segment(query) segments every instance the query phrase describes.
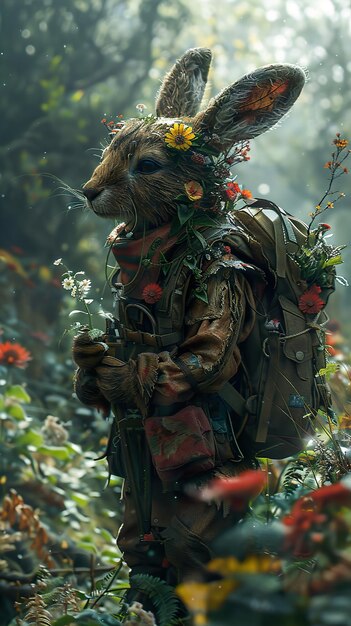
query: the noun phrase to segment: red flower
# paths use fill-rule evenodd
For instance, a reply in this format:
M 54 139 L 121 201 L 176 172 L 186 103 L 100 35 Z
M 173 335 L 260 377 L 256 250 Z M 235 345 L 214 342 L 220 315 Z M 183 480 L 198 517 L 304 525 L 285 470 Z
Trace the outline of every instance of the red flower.
M 334 511 L 336 507 L 351 505 L 351 481 L 350 477 L 345 477 L 341 482 L 324 486 L 311 492 L 299 499 L 295 502 L 290 513 L 282 519 L 283 524 L 288 528 L 288 533 L 286 537 L 285 546 L 287 550 L 292 550 L 294 555 L 300 557 L 304 557 L 311 556 L 318 548 L 318 544 L 322 543 L 327 532 L 330 519 L 330 514 Z M 337 518 L 334 515 L 334 522 Z
M 231 254 L 232 252 L 231 247 L 227 245 L 225 245 L 223 249 L 224 253 L 227 254 Z
M 350 480 L 344 478 L 344 481 L 330 485 L 324 486 L 316 490 L 309 494 L 309 495 L 318 506 L 320 509 L 324 509 L 325 506 L 329 504 L 333 504 L 349 506 L 351 505 L 351 497 Z
M 0 345 L 0 364 L 5 365 L 17 367 L 22 369 L 26 367 L 31 359 L 31 355 L 24 347 L 17 343 L 12 343 L 8 341 Z
M 301 295 L 299 299 L 299 308 L 303 313 L 310 314 L 314 314 L 319 312 L 323 308 L 325 304 L 323 300 L 317 295 L 321 292 L 321 288 L 317 285 L 313 285 Z
M 241 192 L 239 185 L 235 182 L 228 182 L 225 191 L 227 196 L 229 200 L 235 200 L 238 194 L 242 193 Z
M 201 499 L 206 501 L 219 500 L 229 501 L 234 510 L 244 509 L 249 501 L 259 495 L 263 488 L 266 482 L 266 476 L 261 470 L 247 470 L 237 476 L 229 478 L 217 478 L 212 480 L 201 492 Z
M 147 285 L 146 285 L 144 289 L 143 288 L 142 296 L 146 303 L 151 304 L 158 302 L 161 298 L 163 291 L 161 287 L 156 283 L 151 283 Z
M 242 188 L 241 193 L 242 198 L 247 199 L 251 199 L 253 196 L 251 191 L 247 189 L 243 189 Z
M 282 522 L 289 529 L 285 539 L 285 549 L 293 552 L 294 556 L 305 558 L 312 555 L 315 550 L 315 546 L 312 540 L 311 533 L 316 532 L 323 532 L 327 520 L 327 516 L 321 512 L 314 502 L 311 496 L 314 494 L 309 494 L 296 501 L 292 508 L 291 513 L 282 518 Z

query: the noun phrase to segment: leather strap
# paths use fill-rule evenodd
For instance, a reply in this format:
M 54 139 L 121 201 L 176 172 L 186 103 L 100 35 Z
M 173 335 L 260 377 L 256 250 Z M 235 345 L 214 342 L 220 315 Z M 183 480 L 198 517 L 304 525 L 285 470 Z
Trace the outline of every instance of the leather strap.
M 244 397 L 239 393 L 233 385 L 228 382 L 227 381 L 217 393 L 221 398 L 223 400 L 234 410 L 236 414 L 243 418 L 244 418 L 247 412 L 246 405 L 246 401 Z
M 279 333 L 273 332 L 269 336 L 269 356 L 266 356 L 269 360 L 266 372 L 266 377 L 264 382 L 264 394 L 260 405 L 261 409 L 258 418 L 258 423 L 255 441 L 262 443 L 266 442 L 267 438 L 270 416 L 271 416 L 273 399 L 275 392 L 275 382 L 279 364 L 280 342 L 280 337 Z

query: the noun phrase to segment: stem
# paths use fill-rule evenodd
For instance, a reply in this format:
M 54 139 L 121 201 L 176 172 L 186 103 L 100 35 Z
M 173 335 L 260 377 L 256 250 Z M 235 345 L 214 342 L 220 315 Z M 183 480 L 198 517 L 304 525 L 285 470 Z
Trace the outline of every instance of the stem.
M 93 329 L 92 316 L 90 312 L 89 308 L 85 300 L 83 298 L 82 302 L 83 300 L 84 307 L 88 316 L 88 322 L 89 330 L 91 330 Z

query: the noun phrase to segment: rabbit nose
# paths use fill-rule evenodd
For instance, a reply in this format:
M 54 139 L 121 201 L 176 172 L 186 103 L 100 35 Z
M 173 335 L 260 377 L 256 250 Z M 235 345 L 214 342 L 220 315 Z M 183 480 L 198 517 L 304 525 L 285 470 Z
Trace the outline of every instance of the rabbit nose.
M 86 187 L 88 188 L 83 188 L 83 193 L 87 199 L 91 202 L 92 201 L 100 194 L 102 190 L 97 188 L 91 187 Z

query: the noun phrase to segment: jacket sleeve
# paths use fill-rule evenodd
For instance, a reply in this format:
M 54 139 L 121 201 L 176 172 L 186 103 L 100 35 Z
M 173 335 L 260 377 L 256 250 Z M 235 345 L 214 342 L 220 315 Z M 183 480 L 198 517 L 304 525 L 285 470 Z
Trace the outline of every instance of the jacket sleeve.
M 252 291 L 242 272 L 232 270 L 228 277 L 220 277 L 221 272 L 210 275 L 207 282 L 208 303 L 192 297 L 187 307 L 184 324 L 186 328 L 185 339 L 176 352 L 140 353 L 135 360 L 131 359 L 126 363 L 119 362 L 119 366 L 113 366 L 114 358 L 103 359 L 106 363 L 97 368 L 98 386 L 107 399 L 113 403 L 136 407 L 146 416 L 150 405 L 170 405 L 176 402 L 189 401 L 195 393 L 212 393 L 217 391 L 223 384 L 234 376 L 240 363 L 240 343 L 250 334 L 254 321 L 254 305 Z

